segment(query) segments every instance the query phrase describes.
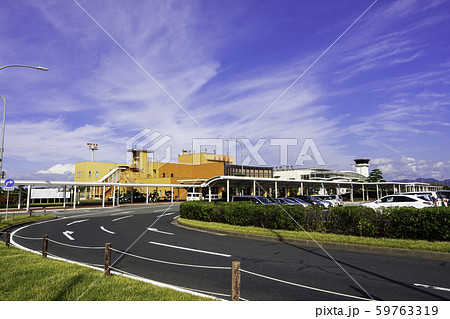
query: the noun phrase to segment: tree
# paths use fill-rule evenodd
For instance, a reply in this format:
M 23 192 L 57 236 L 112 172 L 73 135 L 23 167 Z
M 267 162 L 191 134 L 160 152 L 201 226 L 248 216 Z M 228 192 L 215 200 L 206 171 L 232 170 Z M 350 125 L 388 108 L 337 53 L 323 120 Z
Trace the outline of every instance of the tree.
M 385 180 L 383 178 L 381 170 L 377 169 L 372 169 L 366 181 L 369 182 L 385 182 Z

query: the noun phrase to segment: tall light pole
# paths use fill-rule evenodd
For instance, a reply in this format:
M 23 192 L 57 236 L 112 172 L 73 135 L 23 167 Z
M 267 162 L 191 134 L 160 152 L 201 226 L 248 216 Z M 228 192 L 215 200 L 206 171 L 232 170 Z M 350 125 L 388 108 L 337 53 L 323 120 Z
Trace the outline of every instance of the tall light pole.
M 3 116 L 2 135 L 2 139 L 0 153 L 0 180 L 4 178 L 4 176 L 2 168 L 3 155 L 4 149 L 4 135 L 5 127 L 6 109 L 6 100 L 4 96 L 0 96 L 4 101 L 4 109 Z
M 3 122 L 2 129 L 2 139 L 0 153 L 0 180 L 4 178 L 4 173 L 2 168 L 3 166 L 3 162 L 4 142 L 5 124 L 6 112 L 6 100 L 4 96 L 0 96 L 1 97 L 3 98 L 4 102 Z M 0 67 L 0 70 L 10 67 L 21 67 L 30 68 L 43 71 L 48 71 L 49 69 L 44 67 L 38 66 L 37 67 L 33 66 L 16 64 L 12 64 L 14 65 L 7 65 Z

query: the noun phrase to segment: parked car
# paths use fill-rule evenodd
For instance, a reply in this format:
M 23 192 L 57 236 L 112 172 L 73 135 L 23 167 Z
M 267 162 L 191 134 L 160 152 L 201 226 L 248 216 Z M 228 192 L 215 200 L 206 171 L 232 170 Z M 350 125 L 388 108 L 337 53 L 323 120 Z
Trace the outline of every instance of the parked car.
M 420 198 L 416 195 L 408 195 L 400 194 L 398 195 L 391 195 L 385 196 L 373 202 L 369 203 L 361 204 L 364 206 L 369 207 L 375 209 L 380 209 L 386 207 L 386 208 L 391 207 L 413 207 L 418 208 L 431 207 L 435 205 L 433 201 Z
M 191 192 L 192 193 L 187 193 L 187 196 L 186 201 L 194 201 L 201 200 L 203 198 L 201 193 Z
M 221 199 L 221 196 L 218 194 L 211 194 L 211 201 L 217 201 Z M 204 199 L 205 201 L 209 201 L 209 194 L 206 194 Z
M 450 190 L 439 190 L 441 191 L 436 191 L 437 195 L 441 197 L 442 198 L 443 206 L 448 207 L 450 204 Z
M 343 200 L 341 195 L 315 195 L 314 197 L 330 202 L 332 207 L 339 206 L 343 206 Z
M 311 196 L 314 198 L 318 200 L 319 200 L 320 204 L 325 208 L 328 209 L 328 208 L 333 206 L 331 202 L 323 199 L 318 198 L 314 196 Z
M 343 206 L 344 205 L 344 201 L 342 195 L 334 194 L 328 196 L 331 196 L 333 200 L 337 201 L 337 205 L 339 206 Z
M 313 205 L 307 202 L 302 200 L 302 199 L 294 197 L 289 197 L 287 198 L 295 201 L 304 206 L 305 207 Z
M 320 206 L 324 208 L 328 208 L 331 204 L 330 202 L 323 201 L 313 196 L 305 195 L 297 195 L 292 197 L 300 198 L 300 199 L 309 203 L 313 205 Z
M 311 196 L 307 195 L 297 195 L 292 197 L 298 198 L 312 205 L 317 206 L 317 205 L 321 206 L 320 203 L 320 201 L 316 199 Z
M 138 202 L 145 202 L 146 200 L 146 196 L 140 193 L 134 193 L 133 195 L 133 199 L 131 202 L 132 195 L 127 193 L 124 193 L 126 194 L 122 194 L 119 198 L 119 201 L 124 203 L 129 202 L 137 203 Z
M 247 195 L 249 196 L 233 196 L 232 201 L 233 202 L 238 202 L 242 201 L 251 202 L 257 204 L 265 204 L 274 205 L 275 203 L 263 196 L 253 196 Z
M 289 198 L 275 198 L 277 199 L 273 199 L 276 203 L 280 204 L 291 205 L 302 205 L 302 204 L 296 201 Z
M 437 192 L 433 191 L 419 191 L 417 192 L 407 192 L 401 193 L 399 194 L 406 195 L 427 195 L 432 196 L 433 199 L 435 203 L 435 206 L 443 206 L 443 202 L 442 198 Z

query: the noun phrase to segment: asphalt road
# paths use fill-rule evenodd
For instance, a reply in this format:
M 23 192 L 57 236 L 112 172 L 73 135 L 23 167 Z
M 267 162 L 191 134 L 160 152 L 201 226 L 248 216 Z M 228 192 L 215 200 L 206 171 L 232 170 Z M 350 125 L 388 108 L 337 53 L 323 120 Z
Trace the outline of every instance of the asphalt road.
M 241 261 L 241 298 L 247 300 L 350 301 L 375 299 L 388 301 L 401 300 L 439 301 L 450 300 L 450 263 L 444 261 L 327 249 L 325 253 L 319 246 L 303 246 L 280 242 L 272 242 L 221 235 L 184 229 L 172 224 L 178 215 L 178 205 L 134 205 L 111 208 L 78 210 L 74 213 L 57 213 L 58 219 L 25 227 L 14 232 L 12 238 L 15 243 L 32 250 L 41 251 L 43 234 L 49 234 L 49 253 L 64 258 L 103 267 L 105 243 L 111 243 L 113 269 L 194 291 L 205 293 L 223 299 L 230 299 L 231 289 L 231 265 L 233 261 Z

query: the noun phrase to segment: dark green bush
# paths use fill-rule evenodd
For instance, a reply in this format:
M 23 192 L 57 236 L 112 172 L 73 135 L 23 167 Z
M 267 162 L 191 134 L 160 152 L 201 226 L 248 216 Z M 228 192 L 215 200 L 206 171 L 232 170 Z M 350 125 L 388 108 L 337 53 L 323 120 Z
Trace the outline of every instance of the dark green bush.
M 384 231 L 385 215 L 376 212 L 370 208 L 362 206 L 353 206 L 351 207 L 335 207 L 330 210 L 325 226 L 328 232 L 349 235 L 373 237 L 384 237 Z
M 185 202 L 180 205 L 180 216 L 184 218 L 203 221 L 225 223 L 233 225 L 262 227 L 272 229 L 317 231 L 348 235 L 374 237 L 438 241 L 450 241 L 450 207 L 434 207 L 419 209 L 410 207 L 392 208 L 381 211 L 376 211 L 370 208 L 362 206 L 356 206 L 334 207 L 327 211 L 312 207 L 305 208 L 301 206 L 279 205 L 258 205 L 246 202 L 217 202 L 213 203 L 199 201 Z
M 180 205 L 180 216 L 184 218 L 203 221 L 225 223 L 233 225 L 246 226 L 253 226 L 274 229 L 278 229 L 295 230 L 303 228 L 309 231 L 318 231 L 322 230 L 322 215 L 321 210 L 317 210 L 313 208 L 305 208 L 301 206 L 277 205 L 258 205 L 246 202 L 219 202 L 213 203 L 198 201 L 185 202 Z
M 446 241 L 450 240 L 450 208 L 446 207 L 432 207 L 420 209 L 416 209 L 411 207 L 403 207 L 401 208 L 385 210 L 389 217 L 389 225 L 388 232 L 391 238 L 417 239 L 430 240 L 428 241 L 442 240 Z

